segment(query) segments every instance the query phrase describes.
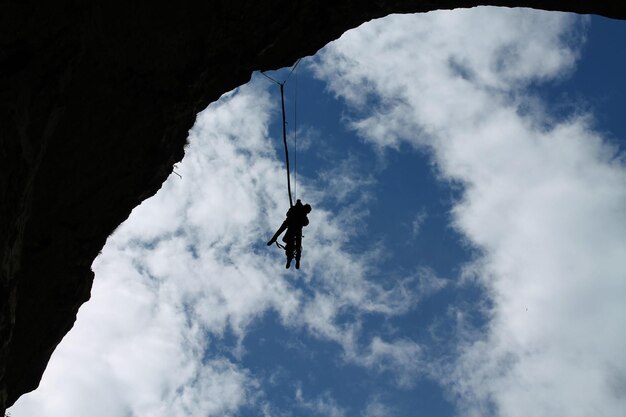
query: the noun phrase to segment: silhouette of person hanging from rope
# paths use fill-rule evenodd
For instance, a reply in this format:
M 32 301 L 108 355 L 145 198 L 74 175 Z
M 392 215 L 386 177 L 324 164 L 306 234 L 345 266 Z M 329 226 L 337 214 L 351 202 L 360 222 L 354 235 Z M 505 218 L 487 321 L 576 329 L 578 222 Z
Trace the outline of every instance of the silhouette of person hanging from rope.
M 290 268 L 291 262 L 295 257 L 296 262 L 295 267 L 299 270 L 302 249 L 301 245 L 302 237 L 302 228 L 308 225 L 309 221 L 307 216 L 311 211 L 311 206 L 308 204 L 304 204 L 298 199 L 295 205 L 290 208 L 286 215 L 286 219 L 268 242 L 268 246 L 272 245 L 286 229 L 286 232 L 282 239 L 285 244 L 284 248 L 287 259 L 286 268 Z

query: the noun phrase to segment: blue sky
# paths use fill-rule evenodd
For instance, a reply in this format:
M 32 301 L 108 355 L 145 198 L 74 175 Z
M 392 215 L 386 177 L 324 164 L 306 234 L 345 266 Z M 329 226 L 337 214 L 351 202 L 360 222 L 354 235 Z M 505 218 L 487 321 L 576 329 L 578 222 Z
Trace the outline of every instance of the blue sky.
M 626 171 L 624 167 L 626 88 L 626 59 L 621 51 L 626 37 L 624 22 L 518 9 L 478 9 L 390 17 L 361 26 L 302 62 L 287 84 L 287 105 L 292 129 L 295 85 L 298 93 L 298 197 L 312 204 L 311 225 L 305 229 L 302 270 L 285 270 L 283 254 L 264 245 L 288 209 L 277 87 L 256 73 L 249 84 L 227 94 L 198 116 L 184 160 L 155 197 L 143 203 L 115 233 L 95 263 L 96 278 L 91 301 L 81 308 L 76 326 L 57 349 L 38 390 L 21 398 L 11 410 L 13 416 L 385 416 L 617 416 L 626 408 L 626 337 L 624 333 L 626 282 Z M 282 80 L 288 69 L 269 74 Z

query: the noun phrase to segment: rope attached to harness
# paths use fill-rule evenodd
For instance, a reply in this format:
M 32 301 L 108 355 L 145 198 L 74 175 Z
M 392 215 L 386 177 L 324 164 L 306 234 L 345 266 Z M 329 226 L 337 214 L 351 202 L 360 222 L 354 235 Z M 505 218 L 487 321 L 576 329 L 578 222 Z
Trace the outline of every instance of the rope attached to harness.
M 290 175 L 289 157 L 288 152 L 288 148 L 286 134 L 286 120 L 284 98 L 284 83 L 280 84 L 281 104 L 282 113 L 283 133 L 283 138 L 285 154 L 285 159 L 287 175 L 287 183 L 290 207 L 293 207 L 293 202 L 291 190 Z
M 283 82 L 280 82 L 269 76 L 263 72 L 261 74 L 271 81 L 279 86 L 281 98 L 282 123 L 283 133 L 283 139 L 285 154 L 285 160 L 287 176 L 287 184 L 290 207 L 293 207 L 293 199 L 291 190 L 290 171 L 290 167 L 288 149 L 287 141 L 286 124 L 285 100 L 284 99 L 284 86 L 300 62 L 300 59 L 298 59 L 291 69 L 289 73 Z M 280 244 L 277 243 L 278 246 L 282 248 Z M 297 124 L 297 118 L 296 121 Z

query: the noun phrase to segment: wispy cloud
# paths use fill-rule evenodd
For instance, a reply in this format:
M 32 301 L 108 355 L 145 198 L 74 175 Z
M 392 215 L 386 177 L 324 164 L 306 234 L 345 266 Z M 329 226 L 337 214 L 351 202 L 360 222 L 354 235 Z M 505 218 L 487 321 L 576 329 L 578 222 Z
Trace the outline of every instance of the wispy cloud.
M 327 417 L 344 417 L 346 414 L 346 410 L 337 404 L 336 400 L 327 392 L 312 399 L 306 399 L 300 387 L 296 389 L 295 397 L 295 401 L 298 406 L 309 411 L 314 413 L 312 414 Z
M 362 364 L 369 368 L 390 372 L 394 375 L 397 383 L 403 387 L 410 387 L 416 381 L 416 377 L 423 373 L 427 367 L 424 362 L 424 358 L 419 345 L 413 341 L 400 339 L 392 342 L 387 342 L 375 336 L 364 353 L 355 356 L 354 360 L 358 363 Z
M 368 403 L 362 413 L 362 417 L 392 417 L 397 415 L 393 408 L 386 404 L 381 401 L 377 398 L 375 398 Z
M 428 216 L 428 215 L 427 211 L 423 208 L 422 207 L 415 215 L 411 223 L 411 230 L 413 237 L 415 237 L 419 234 L 422 227 Z

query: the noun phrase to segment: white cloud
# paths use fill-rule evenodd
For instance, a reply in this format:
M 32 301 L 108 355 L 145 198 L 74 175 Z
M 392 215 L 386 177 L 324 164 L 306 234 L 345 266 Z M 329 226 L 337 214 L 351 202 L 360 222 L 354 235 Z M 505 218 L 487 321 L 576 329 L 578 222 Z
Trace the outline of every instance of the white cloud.
M 313 68 L 335 93 L 345 99 L 358 113 L 351 126 L 367 141 L 380 148 L 397 148 L 403 141 L 430 152 L 443 179 L 464 185 L 463 197 L 454 208 L 454 226 L 482 253 L 471 268 L 492 302 L 484 335 L 463 340 L 458 361 L 437 376 L 460 396 L 459 413 L 468 415 L 535 416 L 620 416 L 626 408 L 626 337 L 623 332 L 626 314 L 624 273 L 626 266 L 626 169 L 613 148 L 589 128 L 588 114 L 559 121 L 550 116 L 524 110 L 536 106 L 536 98 L 528 96 L 524 88 L 533 83 L 560 79 L 573 70 L 579 49 L 570 41 L 580 41 L 585 21 L 573 15 L 532 11 L 481 8 L 463 11 L 431 13 L 419 16 L 396 16 L 360 27 L 326 48 Z
M 214 360 L 204 364 L 193 383 L 182 386 L 182 390 L 176 393 L 175 397 L 168 401 L 165 407 L 161 404 L 159 409 L 147 414 L 162 415 L 219 415 L 223 416 L 235 415 L 239 408 L 244 402 L 249 388 L 258 389 L 255 383 L 243 372 L 231 363 L 224 360 Z

